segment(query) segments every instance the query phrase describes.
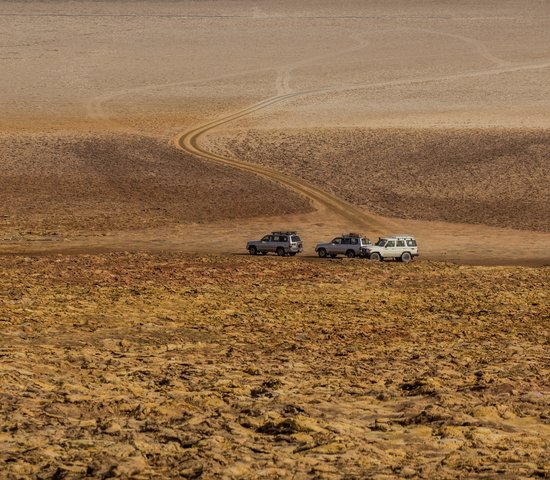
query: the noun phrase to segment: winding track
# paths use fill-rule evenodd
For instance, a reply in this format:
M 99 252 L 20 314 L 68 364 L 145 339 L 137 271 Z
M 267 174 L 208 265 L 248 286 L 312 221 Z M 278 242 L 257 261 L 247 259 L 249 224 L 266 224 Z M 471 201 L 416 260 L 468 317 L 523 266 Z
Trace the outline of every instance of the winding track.
M 482 42 L 470 37 L 427 29 L 410 29 L 434 35 L 441 35 L 459 40 L 469 45 L 482 57 L 495 65 L 491 68 L 446 75 L 436 75 L 376 82 L 325 87 L 297 92 L 292 91 L 289 84 L 289 77 L 294 69 L 317 60 L 348 52 L 360 50 L 369 44 L 365 39 L 360 39 L 358 44 L 343 51 L 325 54 L 290 63 L 280 68 L 276 80 L 276 84 L 278 95 L 259 102 L 247 108 L 197 127 L 189 131 L 179 134 L 175 139 L 176 147 L 201 158 L 262 176 L 285 186 L 310 200 L 314 205 L 325 209 L 351 222 L 356 227 L 378 232 L 390 226 L 390 222 L 380 220 L 353 205 L 310 184 L 301 179 L 292 177 L 271 168 L 238 160 L 210 152 L 200 145 L 200 138 L 213 129 L 258 111 L 288 100 L 319 94 L 337 93 L 370 88 L 410 85 L 496 75 L 550 67 L 550 61 L 530 64 L 512 64 L 492 54 Z M 97 97 L 88 104 L 88 110 L 92 117 L 101 118 L 108 117 L 102 107 L 106 101 L 115 97 L 154 88 L 185 85 L 196 81 L 188 81 L 133 88 Z M 272 70 L 268 67 L 260 69 L 234 74 L 223 75 L 218 78 L 227 78 L 253 72 Z
M 177 136 L 175 140 L 176 147 L 192 154 L 220 164 L 226 165 L 259 175 L 283 185 L 304 196 L 314 203 L 348 220 L 358 227 L 372 231 L 381 231 L 384 227 L 378 220 L 345 201 L 299 179 L 287 175 L 271 168 L 226 157 L 210 152 L 200 146 L 199 141 L 201 137 L 209 131 L 230 122 L 289 99 L 305 95 L 306 91 L 299 93 L 291 93 L 272 97 L 240 111 L 198 127 L 192 130 Z
M 384 223 L 349 203 L 318 188 L 300 179 L 289 176 L 270 168 L 227 157 L 208 151 L 200 145 L 199 139 L 208 132 L 220 126 L 287 100 L 318 94 L 336 93 L 369 88 L 408 85 L 496 75 L 528 70 L 550 68 L 550 61 L 541 63 L 522 65 L 502 65 L 484 70 L 446 75 L 432 76 L 350 85 L 344 85 L 336 87 L 328 87 L 284 94 L 268 98 L 242 110 L 210 122 L 178 135 L 175 139 L 176 147 L 187 152 L 211 161 L 263 176 L 268 179 L 279 183 L 304 196 L 314 203 L 350 221 L 356 227 L 376 232 L 385 230 L 389 223 Z

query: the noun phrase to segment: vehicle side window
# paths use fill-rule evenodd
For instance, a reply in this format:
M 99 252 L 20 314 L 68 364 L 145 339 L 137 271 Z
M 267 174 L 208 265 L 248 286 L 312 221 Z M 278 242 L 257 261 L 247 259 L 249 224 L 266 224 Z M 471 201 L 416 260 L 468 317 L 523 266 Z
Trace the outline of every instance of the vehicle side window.
M 387 248 L 395 247 L 395 241 L 388 241 L 386 245 L 386 249 Z
M 350 240 L 352 239 L 349 238 L 343 238 L 342 240 L 342 244 L 350 244 Z
M 407 244 L 409 247 L 413 247 L 417 246 L 416 240 L 410 239 L 408 241 L 407 239 Z
M 284 242 L 288 241 L 288 237 L 286 236 L 282 236 L 281 238 L 280 236 L 280 241 L 283 242 Z
M 405 242 L 402 240 L 398 240 L 397 243 L 397 247 L 403 247 L 405 246 Z
M 358 245 L 358 243 L 359 239 L 357 238 L 352 238 L 351 240 L 351 244 L 354 245 Z

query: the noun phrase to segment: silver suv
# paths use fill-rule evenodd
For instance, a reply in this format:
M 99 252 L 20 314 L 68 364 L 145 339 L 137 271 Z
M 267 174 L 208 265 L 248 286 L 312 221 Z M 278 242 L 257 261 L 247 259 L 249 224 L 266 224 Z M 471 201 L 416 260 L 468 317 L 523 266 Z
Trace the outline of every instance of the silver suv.
M 367 247 L 371 245 L 371 241 L 367 238 L 358 234 L 350 233 L 335 238 L 331 241 L 327 243 L 321 243 L 316 245 L 315 250 L 321 259 L 329 256 L 333 258 L 340 254 L 345 255 L 349 258 L 352 258 L 358 256 L 364 256 Z
M 415 257 L 419 255 L 417 243 L 414 237 L 410 235 L 395 235 L 389 237 L 379 238 L 375 245 L 370 246 L 365 249 L 365 254 L 369 259 L 382 261 L 386 259 L 395 259 L 395 260 L 408 263 Z
M 260 240 L 247 242 L 246 248 L 251 255 L 256 255 L 259 253 L 264 255 L 269 252 L 273 252 L 280 256 L 288 255 L 293 256 L 303 251 L 303 246 L 300 236 L 294 231 L 275 231 L 268 235 L 266 235 Z

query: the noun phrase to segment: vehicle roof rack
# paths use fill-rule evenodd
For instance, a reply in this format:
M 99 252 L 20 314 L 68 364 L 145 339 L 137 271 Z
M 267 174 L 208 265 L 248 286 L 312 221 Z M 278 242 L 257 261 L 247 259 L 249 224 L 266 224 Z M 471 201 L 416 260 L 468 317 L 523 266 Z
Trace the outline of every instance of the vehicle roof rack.
M 349 237 L 353 237 L 358 238 L 363 236 L 357 233 L 349 232 L 351 233 L 345 233 L 341 236 Z
M 298 233 L 295 231 L 274 231 L 273 230 L 272 235 L 294 235 Z

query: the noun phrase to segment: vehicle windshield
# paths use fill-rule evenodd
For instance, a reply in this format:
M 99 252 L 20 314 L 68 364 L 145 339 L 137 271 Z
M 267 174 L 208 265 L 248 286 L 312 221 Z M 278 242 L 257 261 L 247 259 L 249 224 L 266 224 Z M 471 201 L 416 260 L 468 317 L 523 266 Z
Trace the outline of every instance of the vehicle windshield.
M 300 242 L 301 240 L 299 236 L 295 235 L 291 236 L 291 241 L 294 242 Z
M 386 239 L 379 238 L 379 239 L 376 243 L 375 245 L 377 246 L 384 247 L 386 245 L 387 241 Z
M 342 239 L 339 236 L 338 238 L 334 238 L 331 242 L 331 243 L 336 244 L 340 244 Z

